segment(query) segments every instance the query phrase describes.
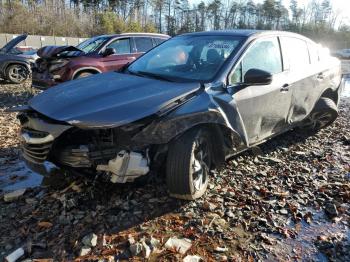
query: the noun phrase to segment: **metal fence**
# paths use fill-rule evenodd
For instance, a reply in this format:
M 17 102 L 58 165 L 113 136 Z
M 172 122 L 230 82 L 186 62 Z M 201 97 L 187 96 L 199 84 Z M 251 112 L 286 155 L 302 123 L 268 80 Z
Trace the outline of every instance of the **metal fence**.
M 20 45 L 33 47 L 34 48 L 38 48 L 49 45 L 71 45 L 75 46 L 85 40 L 85 38 L 66 37 L 50 36 L 49 36 L 28 35 L 27 39 L 20 44 Z M 0 34 L 0 47 L 1 47 L 14 38 L 18 36 L 19 35 L 11 34 Z

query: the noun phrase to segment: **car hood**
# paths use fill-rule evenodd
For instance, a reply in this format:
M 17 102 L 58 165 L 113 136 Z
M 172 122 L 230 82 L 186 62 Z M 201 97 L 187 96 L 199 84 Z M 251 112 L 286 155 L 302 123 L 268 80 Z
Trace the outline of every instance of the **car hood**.
M 82 128 L 114 127 L 123 125 L 138 120 L 156 113 L 161 109 L 179 99 L 200 89 L 200 83 L 178 83 L 163 81 L 131 75 L 112 72 L 100 74 L 68 82 L 54 87 L 38 95 L 28 102 L 29 107 L 42 114 L 54 120 L 63 121 Z
M 40 48 L 37 53 L 38 56 L 42 58 L 53 58 L 60 54 L 60 53 L 68 51 L 78 51 L 82 53 L 83 53 L 83 51 L 73 46 L 47 46 Z
M 25 34 L 21 35 L 20 35 L 16 37 L 10 41 L 1 48 L 1 53 L 7 53 L 17 45 L 21 42 L 25 40 L 27 37 L 27 35 Z

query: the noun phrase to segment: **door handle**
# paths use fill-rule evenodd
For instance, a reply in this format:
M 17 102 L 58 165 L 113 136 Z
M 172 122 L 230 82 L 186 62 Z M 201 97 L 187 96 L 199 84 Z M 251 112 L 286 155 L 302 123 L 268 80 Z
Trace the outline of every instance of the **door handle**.
M 289 84 L 284 84 L 280 89 L 281 92 L 285 92 L 289 91 Z

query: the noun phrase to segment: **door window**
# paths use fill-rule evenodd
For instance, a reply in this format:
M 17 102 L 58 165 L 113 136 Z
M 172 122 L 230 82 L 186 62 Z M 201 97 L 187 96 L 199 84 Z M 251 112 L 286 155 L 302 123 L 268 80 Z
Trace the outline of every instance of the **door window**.
M 309 51 L 308 50 L 307 44 L 304 40 L 292 37 L 280 37 L 281 41 L 283 56 L 284 57 L 286 61 L 285 65 L 285 69 L 289 69 L 295 71 L 302 71 L 309 67 L 310 63 Z
M 242 60 L 235 70 L 231 76 L 230 83 L 238 83 L 243 82 L 244 76 L 247 71 L 251 69 L 258 69 L 266 71 L 272 74 L 276 74 L 282 72 L 282 65 L 280 48 L 279 43 L 277 37 L 273 38 L 259 40 L 250 47 L 244 56 Z
M 147 37 L 136 37 L 134 38 L 137 51 L 138 52 L 146 52 L 152 48 L 153 48 L 153 46 L 152 39 Z
M 110 43 L 106 48 L 113 48 L 115 49 L 117 54 L 127 54 L 131 53 L 130 48 L 130 39 L 128 38 L 124 38 L 126 39 L 118 39 Z

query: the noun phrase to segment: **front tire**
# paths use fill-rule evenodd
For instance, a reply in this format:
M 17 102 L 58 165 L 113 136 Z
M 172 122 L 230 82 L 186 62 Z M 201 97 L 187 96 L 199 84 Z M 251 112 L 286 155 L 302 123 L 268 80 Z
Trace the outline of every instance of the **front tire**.
M 89 72 L 82 72 L 78 74 L 74 79 L 78 79 L 87 77 L 93 75 L 93 73 Z
M 336 104 L 332 99 L 324 97 L 321 97 L 313 110 L 310 114 L 303 126 L 303 128 L 309 131 L 317 132 L 318 131 L 330 125 L 335 121 L 338 116 L 338 109 Z
M 30 73 L 26 66 L 25 66 L 21 64 L 12 64 L 11 66 L 10 64 L 6 70 L 6 77 L 10 82 L 15 84 L 19 84 L 23 82 L 28 79 Z
M 212 163 L 212 158 L 211 154 L 212 150 L 212 146 L 210 136 L 210 132 L 204 128 L 196 128 L 185 133 L 178 139 L 171 142 L 169 146 L 166 168 L 166 182 L 170 195 L 179 199 L 192 200 L 199 198 L 204 194 L 207 188 L 209 180 L 210 170 Z

